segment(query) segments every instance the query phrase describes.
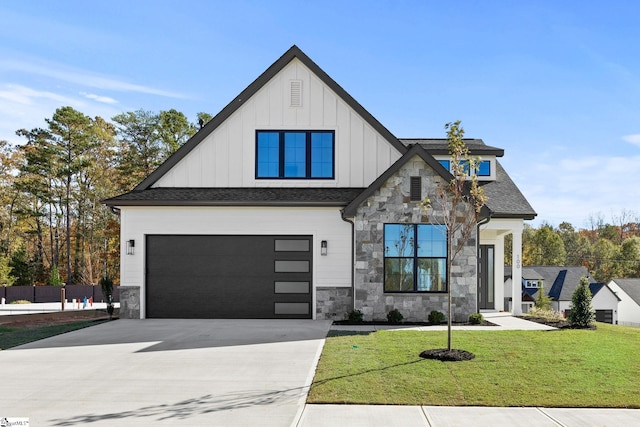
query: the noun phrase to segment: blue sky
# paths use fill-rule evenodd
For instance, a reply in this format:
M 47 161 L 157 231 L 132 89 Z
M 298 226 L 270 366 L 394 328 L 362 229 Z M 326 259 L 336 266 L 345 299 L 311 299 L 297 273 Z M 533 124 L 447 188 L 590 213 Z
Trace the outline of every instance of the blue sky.
M 556 225 L 565 220 L 577 227 L 587 227 L 589 217 L 601 216 L 607 221 L 624 211 L 640 213 L 640 3 L 636 1 L 387 1 L 130 1 L 67 1 L 3 0 L 0 6 L 0 138 L 17 143 L 16 129 L 39 127 L 59 106 L 70 105 L 88 115 L 109 118 L 123 111 L 177 109 L 194 121 L 199 110 L 215 114 L 295 43 L 397 137 L 445 137 L 444 123 L 461 119 L 467 135 L 505 149 L 504 166 L 538 213 L 534 226 L 544 221 Z

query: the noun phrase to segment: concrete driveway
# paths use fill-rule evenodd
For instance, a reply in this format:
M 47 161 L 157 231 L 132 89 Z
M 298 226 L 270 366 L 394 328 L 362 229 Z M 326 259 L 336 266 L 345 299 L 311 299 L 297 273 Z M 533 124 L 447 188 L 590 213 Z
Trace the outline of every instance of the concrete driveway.
M 330 321 L 292 320 L 119 320 L 0 352 L 0 417 L 29 417 L 31 425 L 46 426 L 106 425 L 154 425 L 161 424 L 199 426 L 290 426 L 300 415 Z

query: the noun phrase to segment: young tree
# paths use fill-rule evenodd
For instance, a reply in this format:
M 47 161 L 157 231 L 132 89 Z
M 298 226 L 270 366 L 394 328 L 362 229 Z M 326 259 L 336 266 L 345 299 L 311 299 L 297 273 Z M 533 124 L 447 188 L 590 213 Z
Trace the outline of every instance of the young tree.
M 9 260 L 10 261 L 8 257 L 0 253 L 0 286 L 12 286 L 15 281 L 15 277 L 11 276 L 12 268 L 9 264 Z
M 478 219 L 487 200 L 483 190 L 478 184 L 476 171 L 479 161 L 469 155 L 469 150 L 464 141 L 464 130 L 460 125 L 460 120 L 444 125 L 447 132 L 448 148 L 451 157 L 450 162 L 451 179 L 446 183 L 438 187 L 432 200 L 428 197 L 421 203 L 431 221 L 442 223 L 447 233 L 447 267 L 448 309 L 448 350 L 451 351 L 452 304 L 452 268 L 454 260 L 477 230 Z
M 595 319 L 595 312 L 591 306 L 592 296 L 591 292 L 589 289 L 589 282 L 587 276 L 582 276 L 579 284 L 572 296 L 572 302 L 569 314 L 568 319 L 572 326 L 583 328 L 587 328 L 591 326 Z

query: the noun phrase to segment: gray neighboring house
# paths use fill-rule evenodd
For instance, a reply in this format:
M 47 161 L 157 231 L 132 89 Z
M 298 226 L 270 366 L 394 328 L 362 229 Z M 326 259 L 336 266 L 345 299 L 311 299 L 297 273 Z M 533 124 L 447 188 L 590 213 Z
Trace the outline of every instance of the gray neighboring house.
M 523 222 L 536 217 L 533 209 L 498 161 L 505 151 L 476 139 L 465 139 L 472 155 L 480 158 L 477 176 L 489 199 L 474 234 L 452 267 L 452 283 L 446 283 L 446 235 L 438 224 L 428 222 L 419 203 L 452 178 L 446 139 L 398 139 L 296 46 L 292 47 L 157 169 L 131 191 L 104 201 L 121 215 L 121 318 L 287 318 L 344 319 L 352 309 L 363 311 L 366 320 L 385 319 L 389 310 L 398 309 L 408 321 L 425 321 L 431 309 L 446 312 L 447 290 L 452 289 L 455 320 L 466 320 L 470 314 L 482 310 L 501 310 L 504 293 L 502 277 L 505 261 L 504 238 L 513 235 L 512 265 L 519 285 Z M 513 312 L 519 314 L 521 306 L 518 300 Z
M 522 270 L 522 298 L 523 312 L 528 312 L 534 305 L 541 288 L 545 294 L 551 298 L 553 310 L 565 313 L 570 310 L 573 293 L 579 284 L 582 277 L 586 276 L 589 281 L 589 288 L 592 294 L 592 306 L 596 312 L 596 321 L 618 324 L 618 306 L 620 299 L 609 285 L 596 282 L 585 267 L 581 266 L 524 266 Z M 511 267 L 506 267 L 505 272 L 505 288 L 512 288 Z
M 618 323 L 622 325 L 633 326 L 640 327 L 640 278 L 628 278 L 626 279 L 613 279 L 607 284 L 616 294 L 620 300 L 618 307 Z

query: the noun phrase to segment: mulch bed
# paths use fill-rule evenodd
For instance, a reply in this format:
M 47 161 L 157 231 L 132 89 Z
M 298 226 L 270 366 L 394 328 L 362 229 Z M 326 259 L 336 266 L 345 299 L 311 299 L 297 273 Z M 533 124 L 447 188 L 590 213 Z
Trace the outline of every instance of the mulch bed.
M 573 326 L 566 320 L 558 320 L 560 321 L 550 320 L 542 317 L 530 316 L 514 316 L 516 317 L 553 327 L 560 329 L 588 329 L 593 330 L 597 329 L 595 324 L 587 328 L 584 328 Z
M 390 326 L 445 326 L 448 324 L 446 322 L 438 324 L 431 323 L 427 322 L 406 322 L 392 323 L 385 321 L 367 321 L 357 322 L 346 320 L 339 321 L 333 321 L 333 325 L 345 325 L 354 326 L 358 325 L 363 326 L 369 325 L 374 326 L 383 326 L 381 325 Z M 461 323 L 452 322 L 452 326 L 497 326 L 497 325 L 488 321 L 484 320 L 481 324 L 472 324 L 467 322 Z
M 422 358 L 429 359 L 444 361 L 464 361 L 471 360 L 475 358 L 474 354 L 464 350 L 454 349 L 432 349 L 423 351 L 419 356 Z
M 85 310 L 29 314 L 9 315 L 0 316 L 0 325 L 8 327 L 35 327 L 57 325 L 82 321 L 107 320 L 109 316 L 106 310 L 96 310 L 89 309 Z M 114 313 L 114 319 L 116 318 Z

